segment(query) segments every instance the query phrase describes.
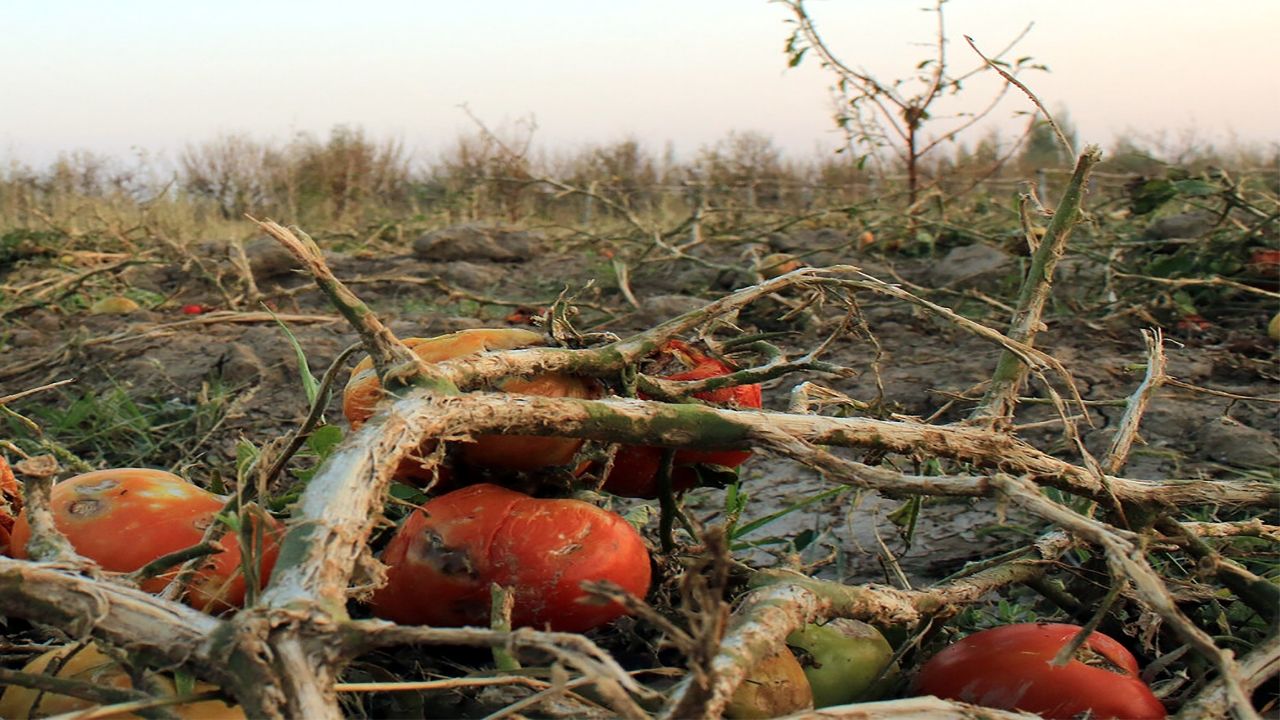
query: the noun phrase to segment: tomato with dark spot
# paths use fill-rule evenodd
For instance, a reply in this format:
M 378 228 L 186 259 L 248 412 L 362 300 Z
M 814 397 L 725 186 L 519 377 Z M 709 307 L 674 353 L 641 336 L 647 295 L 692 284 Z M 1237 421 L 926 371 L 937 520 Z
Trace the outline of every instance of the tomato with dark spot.
M 627 497 L 652 498 L 657 495 L 657 478 L 664 449 L 654 446 L 621 446 L 616 454 L 614 464 L 602 488 L 614 494 Z M 698 484 L 697 465 L 709 465 L 735 469 L 752 456 L 751 450 L 727 449 L 699 449 L 687 448 L 676 451 L 673 461 L 672 480 L 673 490 L 684 491 Z M 665 375 L 664 379 L 674 381 L 695 381 L 731 374 L 735 369 L 731 365 L 701 352 L 680 340 L 669 340 L 659 351 L 658 363 L 681 363 L 690 369 Z M 759 384 L 748 384 L 695 393 L 693 397 L 717 406 L 734 409 L 758 409 L 762 407 L 762 392 Z M 641 392 L 641 399 L 649 399 Z
M 460 455 L 465 463 L 490 470 L 527 472 L 571 463 L 583 441 L 577 438 L 515 435 L 481 435 L 474 442 L 462 444 Z M 433 363 L 484 352 L 525 348 L 545 344 L 545 335 L 520 328 L 495 329 L 471 329 L 431 338 L 408 338 L 402 341 L 424 362 Z M 383 392 L 371 359 L 366 357 L 353 368 L 343 396 L 343 412 L 353 429 L 357 429 L 373 415 L 374 409 Z M 556 373 L 549 373 L 525 379 L 515 378 L 499 382 L 497 387 L 500 391 L 515 394 L 587 399 L 597 396 L 597 386 L 592 380 Z M 400 479 L 426 481 L 432 479 L 432 472 L 410 459 L 399 466 L 395 474 Z M 437 445 L 429 440 L 417 452 L 420 457 L 429 456 Z
M 1060 668 L 1050 664 L 1057 653 L 1082 629 L 1078 625 L 1051 623 L 1027 623 L 1003 626 L 974 633 L 953 644 L 934 656 L 921 669 L 914 684 L 920 693 L 1001 709 L 1033 712 L 1047 718 L 1074 718 L 1088 713 L 1092 719 L 1121 718 L 1128 720 L 1165 719 L 1165 708 L 1139 676 L 1137 661 L 1119 642 L 1098 632 L 1091 634 L 1070 662 Z
M 621 605 L 593 597 L 579 587 L 583 581 L 611 581 L 639 597 L 648 591 L 650 576 L 649 554 L 638 532 L 621 517 L 584 502 L 567 499 L 538 499 L 490 484 L 478 484 L 434 498 L 411 514 L 394 536 L 381 557 L 387 568 L 387 584 L 376 592 L 372 600 L 374 615 L 401 623 L 445 626 L 488 625 L 492 582 L 510 589 L 514 597 L 512 627 L 533 626 L 577 633 L 609 622 L 626 613 Z
M 97 470 L 53 485 L 50 504 L 56 526 L 79 554 L 98 563 L 106 571 L 130 573 L 165 555 L 198 544 L 227 501 L 175 475 L 160 470 L 136 468 Z M 228 531 L 215 537 L 224 551 L 208 556 L 187 587 L 187 602 L 198 609 L 219 612 L 242 605 L 247 587 L 241 566 L 241 549 L 238 534 Z M 279 524 L 270 519 L 264 534 L 260 576 L 264 585 L 276 560 Z M 31 531 L 25 511 L 12 528 L 12 550 L 14 557 L 26 558 Z M 177 572 L 177 568 L 142 582 L 141 589 L 153 593 L 162 591 Z

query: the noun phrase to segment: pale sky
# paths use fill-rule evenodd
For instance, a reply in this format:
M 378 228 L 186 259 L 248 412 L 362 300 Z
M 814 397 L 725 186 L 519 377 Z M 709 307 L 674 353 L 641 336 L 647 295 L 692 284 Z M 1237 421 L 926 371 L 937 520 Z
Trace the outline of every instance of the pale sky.
M 212 139 L 221 133 L 248 132 L 261 140 L 284 140 L 299 130 L 324 135 L 336 124 L 360 126 L 376 137 L 394 137 L 428 157 L 471 128 L 459 103 L 495 126 L 532 114 L 538 121 L 537 145 L 558 151 L 635 136 L 656 152 L 669 140 L 684 155 L 735 130 L 761 131 L 799 158 L 835 148 L 826 75 L 810 60 L 790 71 L 781 50 L 789 29 L 787 8 L 760 0 L 370 0 L 366 2 L 239 0 L 200 3 L 151 0 L 0 1 L 0 157 L 41 165 L 62 151 L 82 148 L 125 157 L 133 147 L 172 155 L 186 143 Z M 967 69 L 977 61 L 961 38 L 970 34 L 986 52 L 995 52 L 1031 21 L 1036 24 L 1017 52 L 1047 64 L 1052 70 L 1025 78 L 1050 108 L 1067 107 L 1083 141 L 1109 143 L 1118 134 L 1163 132 L 1174 139 L 1192 130 L 1203 139 L 1264 144 L 1280 141 L 1280 0 L 952 0 L 946 7 L 955 67 Z M 934 31 L 926 0 L 810 0 L 809 9 L 825 38 L 843 60 L 887 79 L 910 74 Z M 1016 95 L 997 112 L 1001 120 L 1030 105 Z

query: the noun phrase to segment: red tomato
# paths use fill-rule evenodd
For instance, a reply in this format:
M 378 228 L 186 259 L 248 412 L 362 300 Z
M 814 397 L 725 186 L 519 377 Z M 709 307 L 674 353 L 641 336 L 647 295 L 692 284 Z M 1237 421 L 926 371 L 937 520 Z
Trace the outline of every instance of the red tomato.
M 664 449 L 653 446 L 624 446 L 618 450 L 614 465 L 603 486 L 605 490 L 620 496 L 653 498 L 657 493 L 656 478 Z M 694 465 L 702 464 L 736 468 L 751 456 L 751 451 L 734 449 L 682 449 L 675 452 L 672 475 L 673 487 L 676 491 L 686 490 L 697 484 L 698 478 Z M 733 372 L 734 368 L 720 360 L 707 356 L 681 341 L 671 340 L 660 349 L 660 360 L 678 360 L 692 369 L 664 376 L 670 381 L 692 381 L 725 375 Z M 762 407 L 762 392 L 758 383 L 724 388 L 694 394 L 695 398 L 724 407 L 756 409 Z
M 181 311 L 183 314 L 190 315 L 197 315 L 206 313 L 212 310 L 213 308 L 198 304 L 188 304 L 182 306 Z
M 1060 668 L 1049 664 L 1058 651 L 1082 629 L 1077 625 L 1050 623 L 1028 623 L 1009 625 L 974 633 L 938 653 L 922 667 L 915 682 L 918 692 L 994 708 L 1032 712 L 1047 718 L 1073 718 L 1089 712 L 1089 717 L 1140 720 L 1166 718 L 1165 708 L 1140 678 L 1136 660 L 1121 644 L 1101 633 L 1093 632 L 1072 661 Z
M 511 435 L 484 435 L 460 448 L 465 463 L 493 470 L 528 471 L 570 463 L 583 442 L 576 438 Z M 429 339 L 411 338 L 403 340 L 422 360 L 432 363 L 486 351 L 515 349 L 543 344 L 543 336 L 537 332 L 516 328 L 466 330 Z M 365 358 L 354 367 L 344 393 L 343 410 L 353 429 L 358 429 L 372 414 L 382 391 L 372 360 Z M 550 397 L 590 398 L 595 396 L 595 385 L 590 380 L 559 374 L 548 374 L 526 379 L 511 379 L 497 385 L 503 392 Z M 418 463 L 406 461 L 396 470 L 398 478 L 431 479 Z M 427 442 L 419 450 L 420 455 L 430 455 L 435 442 Z
M 19 489 L 19 485 L 9 465 L 3 456 L 0 456 L 0 556 L 9 554 L 10 535 L 17 516 L 22 508 L 22 496 Z
M 226 500 L 167 472 L 152 469 L 126 468 L 90 472 L 53 485 L 51 504 L 56 526 L 69 540 L 78 553 L 98 563 L 105 570 L 124 573 L 135 571 L 158 557 L 198 544 L 215 515 L 221 510 Z M 243 604 L 246 583 L 241 570 L 241 550 L 237 535 L 228 531 L 217 539 L 225 551 L 209 556 L 186 590 L 187 602 L 198 609 L 220 612 Z M 276 560 L 279 528 L 273 520 L 266 534 L 260 574 L 264 585 Z M 12 549 L 14 557 L 26 559 L 30 528 L 25 512 L 19 516 L 12 530 Z M 141 590 L 159 593 L 177 573 L 177 569 L 142 582 Z
M 511 589 L 514 596 L 513 627 L 530 626 L 577 633 L 607 623 L 625 613 L 620 604 L 600 602 L 580 589 L 582 581 L 609 580 L 638 596 L 646 593 L 650 582 L 649 555 L 637 531 L 619 516 L 580 501 L 539 499 L 489 484 L 476 484 L 433 499 L 414 512 L 400 527 L 381 557 L 388 567 L 387 584 L 375 593 L 372 602 L 375 615 L 401 623 L 446 626 L 489 624 L 491 582 Z

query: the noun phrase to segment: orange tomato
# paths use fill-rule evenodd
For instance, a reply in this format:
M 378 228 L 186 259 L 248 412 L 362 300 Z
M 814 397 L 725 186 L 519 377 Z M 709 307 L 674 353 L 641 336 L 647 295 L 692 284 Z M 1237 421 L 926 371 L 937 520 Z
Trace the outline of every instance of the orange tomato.
M 50 674 L 50 666 L 59 663 L 51 674 L 59 678 L 89 682 L 95 685 L 118 689 L 132 689 L 133 683 L 128 672 L 119 663 L 103 652 L 96 643 L 83 646 L 65 645 L 48 650 L 32 660 L 23 668 L 23 672 L 34 674 Z M 35 717 L 48 717 L 100 707 L 93 702 L 75 697 L 13 685 L 4 690 L 0 697 L 0 717 L 17 720 Z M 240 707 L 227 705 L 219 700 L 210 700 L 169 707 L 170 711 L 183 720 L 243 720 L 246 716 Z M 148 679 L 160 691 L 171 696 L 176 694 L 175 682 L 168 676 L 148 672 Z M 217 688 L 206 683 L 195 683 L 194 692 L 204 692 Z M 112 713 L 111 718 L 139 718 L 141 715 Z
M 575 499 L 538 499 L 490 484 L 477 484 L 434 498 L 415 511 L 401 526 L 381 556 L 388 568 L 386 585 L 373 596 L 374 615 L 401 623 L 449 626 L 489 624 L 491 582 L 511 589 L 514 597 L 512 627 L 530 626 L 580 632 L 606 623 L 624 614 L 622 605 L 596 600 L 579 587 L 584 580 L 611 580 L 633 594 L 644 596 L 650 583 L 649 555 L 638 532 L 619 516 Z
M 582 444 L 580 439 L 548 436 L 502 435 L 483 435 L 459 448 L 461 457 L 466 464 L 493 470 L 526 472 L 570 463 Z M 516 328 L 465 330 L 432 338 L 410 338 L 403 341 L 422 360 L 432 363 L 481 352 L 524 348 L 543 344 L 543 336 L 537 332 Z M 344 392 L 343 411 L 353 429 L 357 429 L 372 415 L 382 389 L 371 360 L 366 357 L 353 370 Z M 525 379 L 511 379 L 500 382 L 496 387 L 503 392 L 550 397 L 590 398 L 596 396 L 596 386 L 591 380 L 560 374 L 547 374 Z M 431 477 L 417 462 L 405 461 L 397 470 L 397 477 L 427 480 Z M 420 456 L 430 455 L 436 444 L 429 440 L 419 450 Z
M 57 528 L 65 535 L 78 553 L 98 563 L 105 570 L 124 573 L 133 572 L 159 557 L 197 544 L 224 505 L 226 499 L 202 489 L 173 474 L 154 469 L 126 468 L 90 472 L 53 485 L 51 507 Z M 246 586 L 241 566 L 241 546 L 236 534 L 228 531 L 215 537 L 225 550 L 208 557 L 187 588 L 186 601 L 195 608 L 218 613 L 243 604 Z M 278 550 L 279 524 L 273 519 L 265 530 L 260 572 L 263 585 L 269 576 Z M 12 556 L 26 559 L 30 528 L 25 511 L 17 519 L 12 532 Z M 143 591 L 160 592 L 177 573 L 177 568 L 141 583 Z
M 8 555 L 9 549 L 11 532 L 17 516 L 22 508 L 23 501 L 18 483 L 8 463 L 3 456 L 0 456 L 0 555 Z

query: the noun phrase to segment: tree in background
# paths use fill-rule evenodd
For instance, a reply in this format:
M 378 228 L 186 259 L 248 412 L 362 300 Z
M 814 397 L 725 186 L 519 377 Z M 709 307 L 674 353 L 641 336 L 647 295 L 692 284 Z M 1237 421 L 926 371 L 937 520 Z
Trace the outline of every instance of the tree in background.
M 838 104 L 836 123 L 846 135 L 849 147 L 862 149 L 862 161 L 886 148 L 900 162 L 907 175 L 908 204 L 915 205 L 922 185 L 922 159 L 943 143 L 954 139 L 989 115 L 1013 86 L 1007 78 L 998 91 L 975 111 L 938 116 L 936 105 L 943 98 L 959 95 L 966 81 L 993 68 L 985 61 L 964 73 L 954 74 L 951 69 L 943 8 L 947 0 L 936 0 L 932 11 L 936 17 L 936 36 L 932 43 L 933 55 L 917 64 L 912 76 L 887 81 L 841 60 L 822 39 L 802 0 L 775 0 L 786 6 L 795 16 L 787 21 L 795 26 L 786 42 L 785 51 L 791 67 L 798 66 L 811 49 L 818 58 L 820 65 L 834 74 L 837 80 L 833 88 Z M 1004 60 L 1030 28 L 1024 31 L 990 60 L 1013 76 L 1030 69 L 1048 70 L 1028 57 L 1021 57 L 1012 62 Z

